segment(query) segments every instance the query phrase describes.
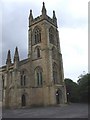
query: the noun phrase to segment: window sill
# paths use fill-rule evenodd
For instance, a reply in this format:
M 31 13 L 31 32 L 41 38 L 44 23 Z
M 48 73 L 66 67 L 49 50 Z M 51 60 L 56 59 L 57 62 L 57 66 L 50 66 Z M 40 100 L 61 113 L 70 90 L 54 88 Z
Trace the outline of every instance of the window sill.
M 34 88 L 42 88 L 44 86 L 34 86 L 36 87 L 31 87 Z
M 37 58 L 31 60 L 33 61 L 38 60 L 43 58 L 41 57 Z
M 41 43 L 42 42 L 39 42 L 37 43 L 31 45 L 34 46 Z

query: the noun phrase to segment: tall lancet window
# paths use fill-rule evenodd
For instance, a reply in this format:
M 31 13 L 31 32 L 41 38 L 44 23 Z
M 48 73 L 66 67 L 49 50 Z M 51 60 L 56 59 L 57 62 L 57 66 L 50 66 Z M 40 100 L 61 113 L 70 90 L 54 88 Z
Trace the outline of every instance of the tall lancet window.
M 37 48 L 37 58 L 41 57 L 40 56 L 40 48 Z
M 53 47 L 52 50 L 52 57 L 53 59 L 57 59 L 57 51 L 55 47 Z
M 49 39 L 50 43 L 55 44 L 55 39 L 54 41 L 55 37 L 54 39 L 54 33 L 55 35 L 53 27 L 50 27 L 49 30 Z
M 58 75 L 57 66 L 55 62 L 53 65 L 53 80 L 54 84 L 57 84 L 58 82 Z
M 2 88 L 6 87 L 5 86 L 5 80 L 3 74 L 2 76 Z
M 43 72 L 41 67 L 38 66 L 35 70 L 35 78 L 36 78 L 35 82 L 37 87 L 41 87 L 43 83 L 42 72 Z
M 36 46 L 34 50 L 33 58 L 36 59 L 40 59 L 41 57 L 41 47 L 40 46 Z
M 40 43 L 41 41 L 41 29 L 39 27 L 35 27 L 34 31 L 33 32 L 33 42 L 32 40 L 33 45 L 36 44 Z
M 21 82 L 21 86 L 23 86 L 23 87 L 27 85 L 27 72 L 23 70 L 22 72 L 21 70 L 21 76 L 20 80 Z

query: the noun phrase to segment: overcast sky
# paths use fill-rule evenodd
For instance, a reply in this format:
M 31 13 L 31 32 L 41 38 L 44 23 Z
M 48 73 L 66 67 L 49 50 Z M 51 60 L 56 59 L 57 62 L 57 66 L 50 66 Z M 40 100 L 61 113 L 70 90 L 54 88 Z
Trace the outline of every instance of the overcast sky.
M 20 55 L 20 58 L 23 59 L 27 57 L 28 43 L 28 18 L 30 9 L 32 9 L 33 13 L 33 16 L 36 17 L 40 15 L 41 14 L 42 4 L 43 1 L 45 2 L 45 5 L 47 10 L 47 14 L 51 17 L 52 17 L 52 13 L 54 9 L 55 10 L 58 22 L 58 27 L 60 40 L 62 56 L 63 56 L 64 76 L 66 78 L 70 78 L 75 81 L 77 81 L 79 75 L 83 73 L 83 71 L 88 72 L 88 0 L 7 0 L 2 0 L 2 2 L 0 2 L 0 26 L 2 26 L 2 28 L 0 28 L 0 38 L 1 38 L 1 34 L 2 36 L 2 40 L 0 39 L 0 44 L 0 48 L 3 47 L 0 50 L 0 55 L 2 55 L 2 62 L 0 62 L 0 66 L 5 64 L 7 55 L 8 48 L 9 49 L 11 50 L 12 59 L 13 61 L 13 57 L 14 51 L 16 46 L 18 46 Z M 2 20 L 1 17 L 1 13 L 2 15 Z M 2 8 L 2 13 L 1 11 Z

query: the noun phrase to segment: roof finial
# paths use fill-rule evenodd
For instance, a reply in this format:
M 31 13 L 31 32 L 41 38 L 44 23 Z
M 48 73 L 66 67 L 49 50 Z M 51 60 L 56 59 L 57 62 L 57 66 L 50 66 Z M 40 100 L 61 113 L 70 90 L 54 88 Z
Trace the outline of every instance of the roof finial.
M 57 26 L 57 20 L 54 9 L 53 11 L 53 21 Z
M 33 20 L 32 10 L 30 10 L 29 21 L 29 26 Z
M 29 19 L 33 20 L 32 10 L 30 10 L 30 14 Z
M 42 13 L 42 15 L 46 15 L 47 12 L 45 7 L 45 3 L 43 1 Z
M 18 48 L 16 46 L 14 57 L 14 62 L 17 61 L 19 61 L 19 57 Z
M 57 19 L 55 13 L 54 9 L 53 12 L 53 19 Z
M 6 64 L 9 64 L 10 66 L 11 62 L 11 54 L 9 49 L 8 52 L 7 57 Z

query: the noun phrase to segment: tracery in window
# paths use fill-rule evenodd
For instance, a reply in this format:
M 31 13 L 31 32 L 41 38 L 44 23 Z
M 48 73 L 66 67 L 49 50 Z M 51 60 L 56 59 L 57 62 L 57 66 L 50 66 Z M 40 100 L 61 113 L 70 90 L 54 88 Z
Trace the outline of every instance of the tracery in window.
M 21 86 L 26 86 L 27 80 L 27 71 L 23 70 L 22 72 L 21 70 L 21 79 L 20 77 L 21 81 Z
M 36 26 L 33 32 L 33 42 L 31 43 L 36 44 L 37 44 L 41 42 L 41 29 L 40 28 Z
M 35 70 L 35 74 L 36 82 L 36 86 L 42 86 L 43 82 L 42 73 L 42 68 L 38 66 Z

